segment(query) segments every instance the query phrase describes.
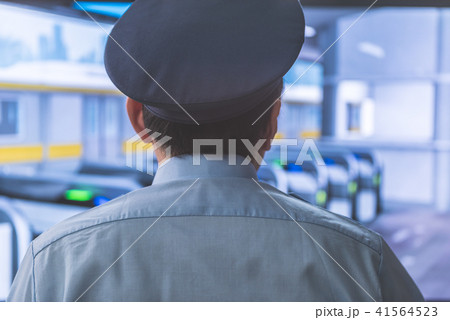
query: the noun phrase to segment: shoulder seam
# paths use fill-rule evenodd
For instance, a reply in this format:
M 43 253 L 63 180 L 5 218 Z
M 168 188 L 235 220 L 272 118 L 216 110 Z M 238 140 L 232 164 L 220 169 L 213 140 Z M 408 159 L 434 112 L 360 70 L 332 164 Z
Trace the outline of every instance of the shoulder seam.
M 323 227 L 328 229 L 333 230 L 354 240 L 361 243 L 362 244 L 367 246 L 374 251 L 379 254 L 381 249 L 377 250 L 377 249 L 365 243 L 346 233 L 341 230 L 337 230 L 329 226 L 313 222 L 301 221 L 302 220 L 297 220 L 295 221 L 308 223 Z M 330 211 L 325 208 L 318 207 L 311 203 L 305 200 L 300 197 L 294 195 L 288 194 L 288 196 L 298 201 L 300 201 L 304 202 L 308 205 L 314 207 L 312 208 L 322 210 L 328 213 L 333 215 L 337 215 L 337 214 Z M 347 217 L 343 216 L 340 217 L 344 219 L 348 222 L 357 227 L 365 227 L 361 225 L 356 221 Z M 366 229 L 367 231 L 374 236 L 378 238 L 380 237 L 377 233 L 367 228 Z
M 75 233 L 106 224 L 116 222 L 128 220 L 147 219 L 157 219 L 158 216 L 148 217 L 130 217 L 106 221 L 81 228 L 68 233 L 61 236 L 51 241 L 47 244 L 40 248 L 33 257 L 33 264 L 34 262 L 34 257 L 51 245 L 60 240 Z M 291 222 L 295 222 L 291 219 L 285 218 L 255 217 L 251 216 L 225 215 L 189 215 L 185 215 L 169 216 L 164 216 L 164 218 L 190 217 L 226 217 L 249 218 L 260 219 L 279 220 Z M 366 246 L 380 255 L 380 252 L 368 244 L 344 232 L 335 229 L 328 226 L 312 222 L 304 221 L 296 219 L 295 221 L 299 223 L 306 223 L 311 225 L 315 225 L 321 227 L 334 231 L 361 244 Z
M 326 228 L 330 230 L 332 230 L 341 234 L 361 244 L 366 246 L 374 251 L 378 254 L 380 254 L 380 252 L 368 244 L 363 242 L 356 238 L 346 233 L 324 225 L 312 222 L 302 221 L 298 221 L 299 223 L 304 222 L 302 223 L 307 223 L 315 225 Z

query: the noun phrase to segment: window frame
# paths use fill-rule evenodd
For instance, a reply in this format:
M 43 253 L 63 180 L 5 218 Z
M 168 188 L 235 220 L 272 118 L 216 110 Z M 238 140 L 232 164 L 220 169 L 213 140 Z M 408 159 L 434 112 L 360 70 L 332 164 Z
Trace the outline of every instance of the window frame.
M 0 145 L 15 143 L 23 140 L 24 134 L 25 134 L 24 129 L 24 116 L 23 107 L 21 101 L 21 94 L 18 93 L 0 92 L 0 103 L 4 101 L 13 101 L 17 103 L 17 132 L 10 134 L 0 134 Z

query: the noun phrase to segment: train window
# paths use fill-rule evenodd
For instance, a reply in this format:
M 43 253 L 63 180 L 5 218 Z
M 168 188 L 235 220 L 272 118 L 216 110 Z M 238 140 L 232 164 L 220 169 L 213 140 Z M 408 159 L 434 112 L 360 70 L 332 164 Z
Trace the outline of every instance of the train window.
M 18 106 L 18 102 L 11 100 L 4 100 L 0 102 L 0 135 L 15 135 L 19 133 L 18 114 L 19 113 Z

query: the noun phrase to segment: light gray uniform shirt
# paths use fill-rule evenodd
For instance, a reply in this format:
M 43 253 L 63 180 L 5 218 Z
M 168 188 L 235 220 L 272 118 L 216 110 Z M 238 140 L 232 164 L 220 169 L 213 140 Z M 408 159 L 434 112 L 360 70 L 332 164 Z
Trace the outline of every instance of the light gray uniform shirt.
M 32 242 L 13 284 L 8 301 L 374 301 L 421 301 L 423 297 L 410 277 L 381 236 L 350 220 L 289 196 L 270 186 L 257 181 L 254 166 L 231 166 L 222 161 L 202 161 L 201 166 L 192 166 L 192 157 L 177 157 L 170 160 L 159 169 L 152 186 L 135 191 L 64 221 L 43 234 Z

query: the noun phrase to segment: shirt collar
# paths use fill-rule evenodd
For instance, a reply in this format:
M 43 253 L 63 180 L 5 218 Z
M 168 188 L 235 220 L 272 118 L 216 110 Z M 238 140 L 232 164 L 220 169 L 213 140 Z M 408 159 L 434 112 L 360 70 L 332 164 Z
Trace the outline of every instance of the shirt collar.
M 202 178 L 233 177 L 252 179 L 251 178 L 257 179 L 256 170 L 252 164 L 245 165 L 241 165 L 245 158 L 238 156 L 236 158 L 236 165 L 230 165 L 226 156 L 224 160 L 208 160 L 203 156 L 200 157 L 200 165 L 194 165 L 194 158 L 190 155 L 182 155 L 184 156 L 173 157 L 162 163 L 159 167 L 153 180 L 153 184 L 163 183 L 176 180 L 180 180 Z

